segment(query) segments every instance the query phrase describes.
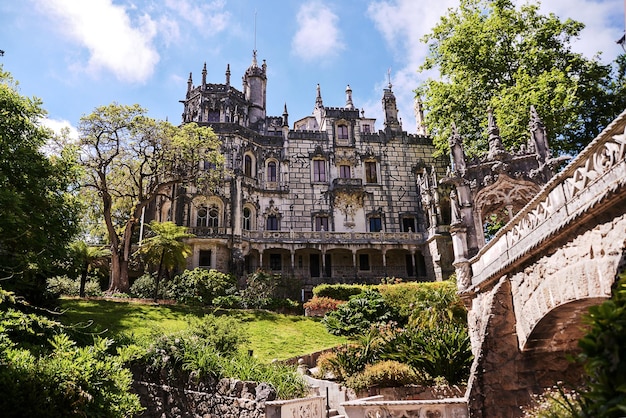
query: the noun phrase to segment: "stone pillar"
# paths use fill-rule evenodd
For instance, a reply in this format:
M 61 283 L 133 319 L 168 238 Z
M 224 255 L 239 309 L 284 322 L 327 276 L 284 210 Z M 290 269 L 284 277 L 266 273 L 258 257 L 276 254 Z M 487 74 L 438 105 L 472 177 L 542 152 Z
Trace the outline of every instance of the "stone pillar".
M 357 254 L 355 250 L 352 251 L 353 259 L 354 278 L 356 280 L 358 277 L 358 271 L 357 258 Z
M 234 235 L 241 236 L 242 232 L 242 209 L 241 204 L 242 198 L 241 177 L 237 175 L 235 177 L 235 184 L 232 202 L 232 212 L 233 214 L 232 225 L 231 225 Z

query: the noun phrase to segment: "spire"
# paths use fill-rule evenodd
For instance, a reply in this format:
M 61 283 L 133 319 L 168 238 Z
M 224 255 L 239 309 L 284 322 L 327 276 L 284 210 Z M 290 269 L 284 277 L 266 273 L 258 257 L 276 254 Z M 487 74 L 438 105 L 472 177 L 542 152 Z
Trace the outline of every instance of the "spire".
M 202 74 L 202 83 L 203 91 L 206 86 L 206 81 L 207 71 L 206 62 L 205 62 L 203 67 Z
M 354 109 L 354 107 L 352 99 L 352 90 L 350 87 L 350 85 L 347 85 L 345 92 L 346 92 L 346 108 L 352 110 Z
M 416 124 L 417 134 L 426 136 L 427 132 L 426 127 L 424 121 L 424 116 L 421 99 L 420 99 L 419 95 L 416 95 L 414 103 L 414 109 L 416 120 Z
M 493 111 L 490 106 L 487 111 L 488 113 L 488 140 L 489 146 L 488 159 L 498 159 L 506 153 L 500 136 L 499 129 L 496 122 L 493 113 Z
M 285 102 L 284 106 L 284 110 L 282 115 L 283 119 L 283 125 L 281 126 L 289 126 L 288 117 L 288 115 L 287 106 Z
M 402 129 L 401 123 L 398 117 L 398 111 L 396 103 L 396 99 L 394 94 L 392 90 L 391 78 L 390 74 L 391 68 L 388 71 L 388 88 L 384 89 L 383 97 L 382 99 L 383 109 L 385 117 L 384 122 L 386 128 L 392 132 L 400 133 Z
M 193 83 L 192 76 L 192 72 L 190 72 L 189 77 L 187 83 L 187 92 L 189 93 L 192 89 Z
M 253 50 L 253 57 L 252 61 L 251 68 L 256 68 L 258 67 L 257 56 L 257 52 L 256 50 L 257 49 Z
M 226 85 L 229 86 L 230 86 L 230 78 L 231 74 L 230 70 L 230 66 L 231 65 L 227 64 L 227 67 L 225 75 L 226 77 Z
M 315 107 L 318 108 L 323 108 L 323 103 L 321 95 L 321 90 L 320 85 L 318 82 L 316 89 L 317 92 L 316 101 Z

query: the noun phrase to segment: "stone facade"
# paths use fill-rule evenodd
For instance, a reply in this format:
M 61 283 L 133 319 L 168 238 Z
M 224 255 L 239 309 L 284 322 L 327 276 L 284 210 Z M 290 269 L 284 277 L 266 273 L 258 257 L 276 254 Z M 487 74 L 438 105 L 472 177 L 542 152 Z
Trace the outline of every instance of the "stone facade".
M 329 282 L 377 282 L 381 277 L 394 276 L 409 280 L 443 280 L 452 273 L 452 251 L 448 229 L 449 217 L 448 186 L 440 186 L 438 181 L 445 173 L 446 161 L 433 157 L 434 148 L 421 123 L 423 117 L 420 103 L 415 103 L 420 134 L 403 132 L 391 84 L 383 90 L 384 128 L 376 131 L 376 119 L 366 117 L 353 103 L 351 86 L 346 87 L 346 104 L 339 107 L 326 107 L 322 101 L 321 88 L 317 86 L 312 115 L 298 120 L 290 128 L 286 104 L 282 116 L 266 115 L 267 63 L 258 64 L 255 50 L 251 65 L 244 74 L 242 91 L 231 86 L 229 67 L 223 84 L 207 83 L 206 63 L 200 85 L 194 86 L 191 73 L 184 101 L 183 122 L 211 126 L 221 140 L 226 163 L 226 173 L 218 190 L 208 195 L 183 186 L 171 191 L 172 198 L 156 201 L 153 217 L 158 220 L 172 220 L 189 228 L 197 237 L 188 241 L 194 248 L 187 267 L 203 266 L 236 273 L 241 278 L 259 268 L 289 278 L 293 294 L 308 294 L 314 285 Z
M 568 360 L 568 355 L 576 353 L 578 340 L 584 332 L 581 316 L 589 307 L 609 298 L 616 278 L 626 266 L 626 112 L 624 112 L 595 139 L 566 168 L 548 180 L 519 210 L 513 211 L 510 221 L 488 242 L 483 244 L 475 237 L 478 223 L 481 191 L 472 190 L 472 182 L 453 172 L 447 178 L 454 184 L 457 196 L 471 196 L 467 204 L 459 207 L 455 216 L 453 211 L 451 230 L 459 289 L 470 310 L 468 316 L 473 353 L 475 357 L 467 394 L 470 415 L 478 417 L 505 416 L 522 416 L 520 406 L 529 404 L 533 394 L 538 394 L 560 381 L 572 385 L 580 381 L 583 372 Z M 537 158 L 539 165 L 532 173 L 541 174 L 541 158 Z M 485 190 L 497 194 L 497 189 L 483 184 Z M 513 183 L 507 178 L 501 187 Z M 488 158 L 479 164 L 491 164 Z M 468 165 L 468 171 L 478 167 Z

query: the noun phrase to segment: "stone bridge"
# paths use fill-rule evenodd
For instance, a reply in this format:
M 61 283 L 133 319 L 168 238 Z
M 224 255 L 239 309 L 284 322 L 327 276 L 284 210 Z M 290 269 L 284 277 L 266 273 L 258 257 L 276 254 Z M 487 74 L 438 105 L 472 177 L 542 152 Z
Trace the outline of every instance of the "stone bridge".
M 467 394 L 470 416 L 497 417 L 521 416 L 520 406 L 529 404 L 532 396 L 560 381 L 575 384 L 580 381 L 581 371 L 566 358 L 577 350 L 577 341 L 584 333 L 581 317 L 588 307 L 609 298 L 616 278 L 625 268 L 626 240 L 626 112 L 624 112 L 558 174 L 551 178 L 525 206 L 511 216 L 510 221 L 486 245 L 476 245 L 473 255 L 466 227 L 451 227 L 459 291 L 470 309 L 469 324 L 475 358 Z M 458 219 L 463 219 L 463 205 L 461 201 Z M 457 186 L 459 197 L 464 192 Z

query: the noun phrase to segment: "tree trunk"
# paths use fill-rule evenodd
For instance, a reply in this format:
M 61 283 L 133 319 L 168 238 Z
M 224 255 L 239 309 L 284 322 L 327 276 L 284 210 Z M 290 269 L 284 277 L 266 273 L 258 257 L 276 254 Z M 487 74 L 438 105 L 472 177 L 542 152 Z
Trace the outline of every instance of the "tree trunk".
M 165 253 L 165 250 L 162 250 L 162 252 L 159 264 L 157 275 L 155 281 L 155 285 L 154 300 L 155 304 L 158 300 L 158 293 L 159 285 L 162 273 L 163 262 Z
M 85 262 L 82 269 L 81 273 L 81 277 L 79 293 L 79 297 L 84 298 L 85 296 L 85 288 L 87 277 L 89 267 L 89 263 Z

